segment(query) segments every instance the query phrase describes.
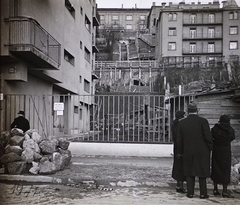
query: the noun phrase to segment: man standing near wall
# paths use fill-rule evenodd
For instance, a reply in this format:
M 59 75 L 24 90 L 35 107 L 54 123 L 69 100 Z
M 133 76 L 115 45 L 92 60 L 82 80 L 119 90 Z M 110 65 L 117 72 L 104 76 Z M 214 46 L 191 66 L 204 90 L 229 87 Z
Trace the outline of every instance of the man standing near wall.
M 177 132 L 177 142 L 178 146 L 177 155 L 179 157 L 183 157 L 183 163 L 184 175 L 186 176 L 187 186 L 187 198 L 193 198 L 194 193 L 195 181 L 195 177 L 199 178 L 200 195 L 200 199 L 204 199 L 209 198 L 207 191 L 206 178 L 210 176 L 210 155 L 213 145 L 213 141 L 208 121 L 204 118 L 198 116 L 198 111 L 196 103 L 190 103 L 188 106 L 188 116 L 184 119 L 179 122 Z
M 19 111 L 18 114 L 19 116 L 16 118 L 14 120 L 11 125 L 11 129 L 14 128 L 18 128 L 22 130 L 24 131 L 22 132 L 25 132 L 30 129 L 29 121 L 25 118 L 25 112 L 23 111 Z

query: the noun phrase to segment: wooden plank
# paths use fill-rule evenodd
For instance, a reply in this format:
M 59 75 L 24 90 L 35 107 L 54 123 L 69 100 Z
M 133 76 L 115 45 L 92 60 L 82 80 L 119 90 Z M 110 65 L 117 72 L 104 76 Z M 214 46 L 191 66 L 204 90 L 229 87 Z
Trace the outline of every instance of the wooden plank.
M 231 121 L 230 121 L 232 125 L 239 125 L 239 130 L 240 128 L 240 121 L 239 123 L 240 120 L 236 119 L 231 119 Z M 219 119 L 207 119 L 209 123 L 210 124 L 214 124 L 218 123 Z
M 218 114 L 214 113 L 215 114 L 210 113 L 206 114 L 207 113 L 202 114 L 204 113 L 199 113 L 199 116 L 203 117 L 207 119 L 219 119 L 219 118 L 222 114 L 226 114 L 226 113 Z M 233 121 L 233 119 L 240 120 L 240 114 L 231 114 L 230 117 Z M 227 115 L 228 114 L 229 114 L 228 112 Z
M 238 107 L 240 110 L 240 103 L 238 103 L 231 101 L 223 101 L 222 103 L 221 101 L 221 106 L 226 107 L 230 107 L 228 106 L 233 107 Z
M 217 100 L 230 99 L 233 97 L 233 94 L 224 94 L 226 95 L 222 94 L 213 94 L 213 95 L 197 96 L 197 98 L 198 102 L 212 100 L 210 101 L 214 100 Z
M 199 114 L 221 114 L 219 115 L 224 114 L 232 115 L 236 114 L 240 114 L 240 109 L 221 109 L 223 108 L 215 109 L 210 109 L 210 108 L 208 109 L 204 108 L 206 109 L 201 109 L 199 110 Z

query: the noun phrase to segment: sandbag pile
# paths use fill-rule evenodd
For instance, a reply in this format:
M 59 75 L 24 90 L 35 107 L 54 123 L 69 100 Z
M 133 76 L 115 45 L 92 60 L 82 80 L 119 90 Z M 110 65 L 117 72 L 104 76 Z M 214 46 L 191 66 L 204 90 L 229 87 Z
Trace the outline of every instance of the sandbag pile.
M 36 130 L 29 130 L 25 133 L 20 129 L 15 128 L 8 132 L 2 132 L 1 134 L 0 145 L 3 150 L 0 156 L 1 173 L 16 174 L 30 173 L 35 174 L 51 174 L 55 173 L 60 170 L 64 169 L 64 167 L 68 166 L 71 160 L 71 153 L 68 149 L 70 142 L 65 139 L 61 138 L 57 139 L 53 137 L 49 137 L 48 139 L 45 139 L 41 136 L 40 136 Z

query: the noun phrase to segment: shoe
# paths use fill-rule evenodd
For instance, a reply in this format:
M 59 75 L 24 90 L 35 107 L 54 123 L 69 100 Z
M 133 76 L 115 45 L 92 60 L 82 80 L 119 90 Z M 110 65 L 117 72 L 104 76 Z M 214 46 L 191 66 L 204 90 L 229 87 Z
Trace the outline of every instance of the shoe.
M 213 193 L 216 197 L 216 195 L 220 195 L 222 194 L 218 191 L 220 190 L 213 190 Z
M 209 198 L 209 195 L 200 195 L 200 199 L 205 199 Z
M 222 192 L 222 197 L 225 198 L 234 198 L 234 196 L 233 196 L 228 192 Z
M 193 198 L 193 195 L 187 194 L 186 196 L 189 198 Z
M 176 191 L 179 193 L 187 193 L 187 192 L 184 188 L 178 187 L 176 187 Z

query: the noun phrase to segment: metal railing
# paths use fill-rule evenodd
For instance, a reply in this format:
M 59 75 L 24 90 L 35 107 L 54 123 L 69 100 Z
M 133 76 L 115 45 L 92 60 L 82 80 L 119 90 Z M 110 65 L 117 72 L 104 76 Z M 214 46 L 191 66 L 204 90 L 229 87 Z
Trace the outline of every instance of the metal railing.
M 65 137 L 71 140 L 94 142 L 113 142 L 136 143 L 172 143 L 171 130 L 171 124 L 174 117 L 174 113 L 179 109 L 184 109 L 186 103 L 193 99 L 187 96 L 185 97 L 167 97 L 163 95 L 153 94 L 135 94 L 137 93 L 119 94 L 106 93 L 93 96 L 89 95 L 84 96 L 82 95 L 5 95 L 3 105 L 4 129 L 9 131 L 11 123 L 19 110 L 24 110 L 26 118 L 29 120 L 31 129 L 36 129 L 40 135 L 46 138 L 52 136 L 61 137 Z
M 214 49 L 202 48 L 184 48 L 183 50 L 183 54 L 195 54 L 193 53 L 200 54 L 206 53 L 211 54 L 218 53 L 222 53 L 222 48 L 220 47 L 215 47 Z
M 186 33 L 183 33 L 183 39 L 211 39 L 218 38 L 222 38 L 222 33 L 209 33 L 205 32 L 204 34 L 204 32 L 191 34 L 190 32 Z
M 42 27 L 40 25 L 37 21 L 31 18 L 23 17 L 15 17 L 9 19 L 9 26 L 10 24 L 9 30 L 10 28 L 9 41 L 10 51 L 29 51 L 29 48 L 33 49 L 42 55 L 46 56 L 46 59 L 50 59 L 52 61 L 58 66 L 60 65 L 60 43 L 55 39 Z M 18 49 L 21 48 L 20 50 Z
M 223 22 L 222 18 L 217 18 L 213 19 L 207 18 L 198 18 L 194 19 L 188 18 L 184 18 L 183 20 L 183 24 L 194 24 L 192 25 L 197 24 L 222 24 Z

